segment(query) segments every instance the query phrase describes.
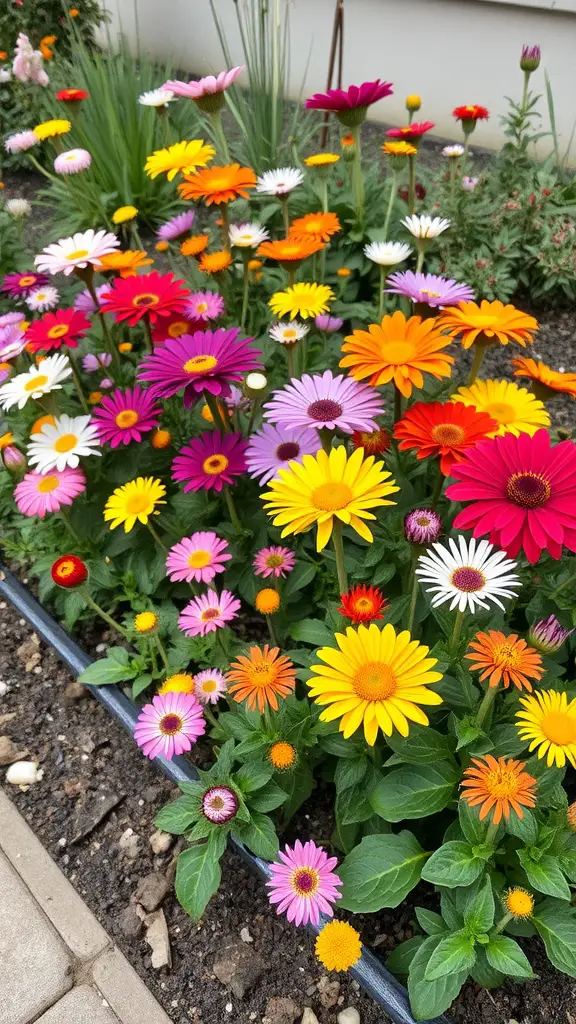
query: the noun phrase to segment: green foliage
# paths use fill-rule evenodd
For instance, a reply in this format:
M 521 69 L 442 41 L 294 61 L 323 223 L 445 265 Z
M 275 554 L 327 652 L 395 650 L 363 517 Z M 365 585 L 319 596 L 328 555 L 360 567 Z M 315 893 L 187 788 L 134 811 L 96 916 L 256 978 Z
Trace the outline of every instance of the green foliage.
M 374 835 L 365 837 L 360 843 L 345 859 L 338 870 L 343 884 L 342 908 L 361 913 L 375 912 L 385 907 L 396 907 L 417 884 L 421 876 L 422 867 L 428 855 L 409 831 L 403 831 L 396 835 Z

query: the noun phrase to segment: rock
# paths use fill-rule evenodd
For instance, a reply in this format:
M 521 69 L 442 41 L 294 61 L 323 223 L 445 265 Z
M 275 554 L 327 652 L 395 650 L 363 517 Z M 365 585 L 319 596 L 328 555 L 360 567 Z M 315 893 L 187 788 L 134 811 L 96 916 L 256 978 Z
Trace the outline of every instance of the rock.
M 85 780 L 77 778 L 73 778 L 71 779 L 65 779 L 63 782 L 62 788 L 65 795 L 70 798 L 79 796 L 86 790 L 86 784 Z
M 5 696 L 8 692 L 9 688 L 7 684 L 3 681 L 0 681 L 0 697 L 1 697 Z
M 27 673 L 32 672 L 35 667 L 38 666 L 41 660 L 40 641 L 37 635 L 34 633 L 16 649 L 16 655 L 23 664 Z
M 337 1005 L 340 992 L 340 982 L 336 980 L 331 981 L 327 975 L 323 975 L 318 983 L 317 987 L 322 1005 L 327 1008 L 333 1007 Z
M 254 942 L 253 938 L 250 933 L 248 927 L 243 927 L 240 932 L 240 937 L 243 942 L 249 944 Z
M 169 851 L 174 841 L 174 837 L 168 833 L 158 830 L 149 837 L 149 843 L 154 854 L 159 855 L 163 854 Z
M 313 1010 L 309 1007 L 305 1007 L 303 1015 L 301 1019 L 301 1024 L 319 1024 L 318 1019 L 316 1015 Z
M 6 781 L 10 784 L 26 788 L 42 779 L 44 772 L 38 769 L 38 763 L 31 761 L 18 761 L 10 765 L 5 776 Z
M 151 962 L 153 968 L 158 969 L 165 966 L 169 968 L 172 966 L 172 960 L 168 930 L 164 913 L 162 909 L 158 909 L 153 912 L 144 916 L 143 921 L 146 932 L 145 938 L 152 951 Z
M 273 997 L 267 1000 L 265 1013 L 265 1017 L 269 1024 L 292 1024 L 300 1014 L 300 1007 L 289 997 Z
M 0 766 L 5 766 L 10 765 L 27 757 L 29 753 L 28 750 L 18 751 L 17 747 L 9 736 L 0 736 Z
M 120 916 L 119 923 L 120 929 L 123 935 L 130 940 L 135 941 L 141 937 L 144 927 L 143 920 L 138 911 L 138 907 L 133 904 L 129 904 L 122 912 Z
M 72 680 L 66 687 L 63 694 L 63 699 L 65 703 L 72 703 L 78 700 L 82 699 L 88 695 L 88 688 L 77 680 Z
M 140 837 L 129 827 L 123 832 L 118 841 L 118 848 L 122 856 L 128 860 L 135 860 L 139 854 L 140 850 Z
M 353 1007 L 347 1007 L 338 1014 L 337 1019 L 338 1024 L 361 1024 L 361 1020 L 360 1015 L 357 1009 Z
M 110 790 L 104 789 L 88 794 L 82 804 L 78 806 L 73 827 L 73 834 L 69 844 L 77 843 L 90 834 L 97 825 L 106 818 L 109 813 L 124 799 L 124 794 L 117 794 Z
M 170 889 L 170 885 L 165 876 L 159 872 L 153 872 L 141 878 L 132 897 L 132 902 L 141 904 L 146 912 L 150 913 L 156 910 L 164 900 Z
M 255 952 L 252 946 L 239 941 L 226 947 L 219 958 L 213 965 L 213 972 L 221 983 L 230 989 L 237 998 L 242 999 L 248 991 L 252 989 L 267 968 L 267 965 L 261 956 Z

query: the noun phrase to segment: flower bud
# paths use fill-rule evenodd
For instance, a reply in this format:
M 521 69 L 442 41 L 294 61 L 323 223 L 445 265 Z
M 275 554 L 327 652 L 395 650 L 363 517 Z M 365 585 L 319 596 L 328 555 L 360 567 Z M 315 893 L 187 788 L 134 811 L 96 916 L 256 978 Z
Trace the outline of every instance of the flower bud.
M 337 317 L 331 316 L 328 314 L 321 314 L 315 317 L 315 325 L 317 329 L 326 333 L 335 333 L 340 330 L 344 321 Z
M 406 540 L 413 544 L 422 545 L 430 544 L 437 541 L 442 531 L 442 523 L 438 514 L 433 509 L 416 509 L 406 515 L 404 523 L 404 531 Z
M 522 49 L 520 61 L 520 68 L 525 72 L 531 73 L 538 68 L 541 60 L 541 50 L 538 44 L 533 45 L 525 44 Z
M 19 478 L 23 476 L 27 467 L 27 462 L 23 453 L 13 444 L 9 444 L 4 448 L 0 457 L 6 470 L 14 477 Z
M 420 95 L 416 94 L 411 94 L 406 97 L 405 102 L 406 109 L 410 112 L 414 112 L 419 110 L 421 106 L 421 99 Z
M 530 629 L 528 635 L 528 643 L 538 651 L 543 654 L 551 654 L 557 652 L 561 647 L 565 641 L 574 631 L 565 629 L 553 613 L 548 618 L 537 621 Z
M 266 395 L 268 388 L 268 379 L 263 373 L 257 372 L 251 372 L 245 377 L 243 389 L 245 397 L 260 399 Z

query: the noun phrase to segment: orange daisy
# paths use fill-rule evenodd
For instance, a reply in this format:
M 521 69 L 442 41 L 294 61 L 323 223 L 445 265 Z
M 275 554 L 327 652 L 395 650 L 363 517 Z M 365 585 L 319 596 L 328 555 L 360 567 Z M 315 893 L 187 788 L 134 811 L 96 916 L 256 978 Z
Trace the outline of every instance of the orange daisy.
M 118 273 L 121 278 L 127 278 L 132 276 L 136 276 L 136 269 L 153 264 L 153 259 L 149 258 L 144 250 L 125 250 L 127 251 L 112 252 L 100 257 L 95 269 L 103 273 L 108 272 Z
M 333 235 L 341 230 L 340 220 L 336 214 L 328 212 L 320 212 L 307 214 L 302 217 L 295 219 L 290 227 L 289 233 L 291 237 L 304 241 L 310 238 L 318 239 L 324 242 L 328 242 Z
M 354 587 L 346 594 L 341 595 L 342 604 L 338 609 L 341 615 L 351 619 L 353 623 L 364 623 L 383 618 L 383 612 L 387 607 L 389 603 L 377 586 L 362 584 Z
M 357 330 L 347 337 L 341 351 L 348 353 L 340 362 L 340 367 L 349 369 L 352 376 L 358 381 L 368 378 L 369 384 L 377 386 L 393 381 L 402 395 L 407 398 L 411 396 L 413 387 L 422 388 L 424 384 L 424 373 L 429 373 L 437 379 L 450 376 L 454 357 L 441 351 L 451 343 L 451 339 L 444 335 L 433 318 L 423 320 L 420 316 L 412 316 L 408 320 L 400 310 L 391 315 L 385 315 L 380 324 L 370 324 L 367 331 Z
M 497 761 L 492 755 L 488 754 L 481 758 L 472 758 L 473 765 L 464 771 L 464 779 L 460 785 L 465 789 L 461 796 L 471 807 L 481 805 L 479 815 L 481 821 L 493 810 L 492 822 L 497 826 L 503 817 L 508 820 L 511 808 L 521 820 L 523 816 L 522 806 L 532 808 L 536 803 L 534 788 L 536 780 L 522 769 L 526 768 L 526 763 L 501 757 Z
M 191 236 L 182 242 L 180 248 L 181 254 L 185 256 L 195 256 L 199 255 L 207 248 L 209 241 L 209 236 L 206 234 L 197 235 Z
M 280 656 L 280 648 L 265 645 L 263 649 L 251 646 L 249 657 L 241 655 L 231 666 L 231 670 L 226 673 L 227 682 L 232 683 L 228 688 L 228 694 L 233 695 L 235 701 L 239 703 L 246 700 L 249 709 L 254 710 L 257 704 L 261 714 L 268 705 L 274 710 L 278 710 L 278 697 L 286 698 L 295 689 L 295 669 L 291 660 L 285 656 Z
M 461 403 L 417 402 L 408 410 L 400 421 L 395 425 L 394 436 L 400 440 L 399 449 L 404 450 L 416 449 L 418 460 L 433 456 L 439 456 L 441 472 L 449 477 L 453 462 L 462 460 L 465 451 L 498 429 L 498 423 L 486 413 Z
M 541 361 L 537 362 L 530 358 L 520 357 L 512 361 L 512 366 L 516 368 L 513 375 L 528 377 L 533 381 L 533 390 L 537 397 L 543 401 L 552 397 L 559 392 L 569 394 L 576 399 L 576 373 L 566 373 L 553 370 Z
M 499 344 L 506 345 L 511 341 L 515 341 L 526 348 L 526 342 L 533 343 L 533 332 L 540 328 L 535 318 L 517 309 L 511 304 L 505 305 L 499 300 L 492 301 L 482 300 L 480 305 L 472 301 L 462 302 L 457 306 L 446 307 L 439 319 L 439 328 L 449 333 L 451 337 L 461 336 L 462 345 L 466 350 L 479 340 L 483 344 Z
M 517 634 L 505 635 L 498 631 L 490 630 L 486 632 L 478 632 L 470 644 L 471 653 L 465 655 L 466 659 L 472 662 L 470 668 L 475 671 L 481 671 L 480 681 L 489 680 L 489 686 L 495 689 L 501 681 L 507 690 L 511 682 L 517 689 L 532 692 L 531 679 L 539 681 L 544 672 L 541 656 L 535 649 L 529 646 L 524 639 L 519 639 Z
M 290 237 L 274 241 L 266 241 L 260 244 L 257 250 L 257 255 L 278 261 L 282 264 L 289 264 L 293 266 L 325 248 L 324 243 L 318 239 L 310 237 L 302 240 Z
M 241 197 L 247 199 L 249 194 L 248 190 L 256 186 L 256 177 L 254 171 L 250 168 L 241 167 L 238 163 L 224 166 L 215 166 L 201 170 L 191 175 L 184 175 L 184 181 L 177 187 L 183 199 L 197 200 L 204 199 L 207 205 L 225 203 Z
M 219 250 L 211 253 L 204 252 L 200 257 L 199 264 L 199 270 L 209 274 L 214 274 L 225 270 L 230 267 L 233 261 L 229 250 Z

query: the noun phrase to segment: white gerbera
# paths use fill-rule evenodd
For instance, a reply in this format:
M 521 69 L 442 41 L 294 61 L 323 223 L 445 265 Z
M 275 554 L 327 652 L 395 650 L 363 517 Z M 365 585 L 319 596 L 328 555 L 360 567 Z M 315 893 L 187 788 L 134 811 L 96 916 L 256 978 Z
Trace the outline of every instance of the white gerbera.
M 269 232 L 258 223 L 250 222 L 230 225 L 229 234 L 230 242 L 232 246 L 243 248 L 255 248 L 269 238 Z
M 52 470 L 63 471 L 66 467 L 78 468 L 80 456 L 98 455 L 102 452 L 94 450 L 100 446 L 97 426 L 90 416 L 71 417 L 63 413 L 53 424 L 45 423 L 39 432 L 31 435 L 31 443 L 26 447 L 29 464 L 35 466 L 37 472 L 44 474 Z
M 0 406 L 7 410 L 16 405 L 22 410 L 30 398 L 37 399 L 54 390 L 61 390 L 62 382 L 72 375 L 72 369 L 68 357 L 60 354 L 55 354 L 42 360 L 40 366 L 33 366 L 27 371 L 18 375 L 0 387 Z
M 73 236 L 61 239 L 57 242 L 46 247 L 34 260 L 37 269 L 42 272 L 47 272 L 51 274 L 62 273 L 69 275 L 77 268 L 83 268 L 98 263 L 100 257 L 112 252 L 121 244 L 116 235 L 103 229 L 96 231 L 90 229 L 84 232 L 77 232 Z
M 445 146 L 442 151 L 442 155 L 448 158 L 457 158 L 461 157 L 464 153 L 464 147 L 459 144 L 454 144 Z
M 32 212 L 32 207 L 30 202 L 23 198 L 13 198 L 6 201 L 5 206 L 5 211 L 14 217 L 28 217 Z
M 287 323 L 278 322 L 269 329 L 269 336 L 280 343 L 286 345 L 296 344 L 300 340 L 307 335 L 309 331 L 309 327 L 296 321 L 291 321 Z
M 457 543 L 451 537 L 448 542 L 449 547 L 437 542 L 419 557 L 415 572 L 421 583 L 433 585 L 426 588 L 428 593 L 434 593 L 430 603 L 435 607 L 450 601 L 450 610 L 475 612 L 476 607 L 489 609 L 491 602 L 505 609 L 500 597 L 512 598 L 516 596 L 515 591 L 520 585 L 520 580 L 515 571 L 517 563 L 507 557 L 505 552 L 496 548 L 485 539 L 477 543 L 473 537 L 468 543 L 461 534 Z
M 364 255 L 373 262 L 381 266 L 393 266 L 407 259 L 413 251 L 411 247 L 406 243 L 394 242 L 374 242 L 367 244 L 364 248 Z
M 138 102 L 142 105 L 152 107 L 161 107 L 166 105 L 175 99 L 175 95 L 171 90 L 161 87 L 156 89 L 143 92 L 138 98 Z
M 256 191 L 263 194 L 278 196 L 286 195 L 303 182 L 304 178 L 303 174 L 299 169 L 291 167 L 285 167 L 264 172 L 257 180 Z
M 404 218 L 401 223 L 407 228 L 414 237 L 419 238 L 435 238 L 448 228 L 451 223 L 449 219 L 437 217 L 431 217 L 428 215 L 417 215 L 413 214 Z
M 50 285 L 42 287 L 38 287 L 27 296 L 24 301 L 30 310 L 42 312 L 53 309 L 58 305 L 60 298 L 60 294 L 56 288 Z

